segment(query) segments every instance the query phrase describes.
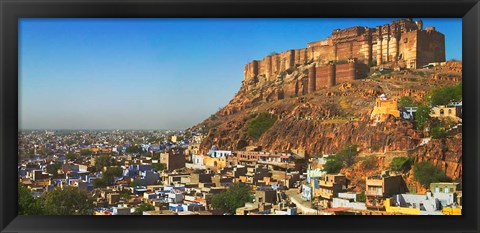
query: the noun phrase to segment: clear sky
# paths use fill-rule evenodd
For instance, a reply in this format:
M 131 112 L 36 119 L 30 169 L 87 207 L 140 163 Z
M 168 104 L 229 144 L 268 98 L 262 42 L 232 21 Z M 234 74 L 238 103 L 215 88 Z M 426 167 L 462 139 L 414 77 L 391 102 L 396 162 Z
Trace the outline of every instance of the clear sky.
M 254 59 L 258 60 L 273 52 L 280 52 L 290 49 L 305 48 L 308 42 L 320 40 L 330 36 L 333 29 L 355 26 L 376 26 L 390 23 L 393 19 L 19 19 L 19 119 L 20 129 L 184 129 L 199 123 L 229 102 L 241 86 L 244 65 Z M 461 19 L 422 19 L 425 26 L 435 26 L 437 30 L 445 34 L 447 59 L 461 59 Z

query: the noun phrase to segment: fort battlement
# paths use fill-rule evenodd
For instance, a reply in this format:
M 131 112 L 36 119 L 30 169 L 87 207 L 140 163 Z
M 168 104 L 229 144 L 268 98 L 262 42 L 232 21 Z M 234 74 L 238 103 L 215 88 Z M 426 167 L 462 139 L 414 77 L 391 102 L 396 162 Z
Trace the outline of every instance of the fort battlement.
M 316 80 L 315 86 L 309 85 L 308 90 L 313 90 L 319 86 L 326 86 L 352 79 L 352 73 L 356 74 L 353 79 L 360 78 L 364 69 L 361 64 L 368 66 L 390 63 L 398 64 L 402 63 L 407 68 L 415 69 L 431 62 L 445 62 L 445 37 L 433 27 L 427 27 L 424 31 L 422 20 L 414 21 L 409 18 L 393 21 L 389 24 L 372 28 L 358 26 L 344 29 L 336 29 L 332 31 L 332 35 L 326 39 L 309 43 L 306 48 L 290 50 L 264 57 L 262 60 L 254 61 L 245 65 L 244 76 L 244 82 L 255 82 L 261 79 L 268 81 L 273 81 L 286 72 L 289 72 L 302 65 L 315 64 L 315 77 L 309 75 L 305 82 Z M 356 59 L 356 61 L 338 65 L 350 59 Z M 334 63 L 332 68 L 330 63 Z

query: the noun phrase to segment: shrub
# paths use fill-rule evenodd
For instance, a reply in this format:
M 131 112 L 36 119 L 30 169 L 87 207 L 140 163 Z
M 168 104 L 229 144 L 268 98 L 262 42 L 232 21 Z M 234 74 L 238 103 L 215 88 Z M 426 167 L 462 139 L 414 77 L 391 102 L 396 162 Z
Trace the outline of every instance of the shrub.
M 142 203 L 139 207 L 135 208 L 135 210 L 133 214 L 134 215 L 142 215 L 143 213 L 143 211 L 151 211 L 155 209 L 153 205 L 146 203 Z
M 450 181 L 450 178 L 446 176 L 446 174 L 439 168 L 430 163 L 430 162 L 425 161 L 415 164 L 414 169 L 414 176 L 417 181 L 423 186 L 427 189 L 429 187 L 430 183 L 437 182 L 443 182 Z
M 462 100 L 462 83 L 460 83 L 454 86 L 448 86 L 432 90 L 426 97 L 430 99 L 430 104 L 434 106 L 439 105 L 444 105 L 448 104 L 452 101 L 458 101 Z
M 398 106 L 401 107 L 414 107 L 419 105 L 413 100 L 414 99 L 408 96 L 404 96 L 402 97 L 401 97 L 398 103 Z
M 370 155 L 366 157 L 365 157 L 362 162 L 361 165 L 364 170 L 370 170 L 374 169 L 377 165 L 377 160 L 375 155 Z
M 348 167 L 354 164 L 356 156 L 358 155 L 357 149 L 357 145 L 349 145 L 341 151 L 335 155 L 327 158 L 327 161 L 323 168 L 324 171 L 328 173 L 338 173 L 344 167 Z
M 162 171 L 166 169 L 166 164 L 164 163 L 153 163 L 152 165 L 152 169 L 156 171 Z
M 277 116 L 269 113 L 264 112 L 257 115 L 255 118 L 248 122 L 247 127 L 247 135 L 256 139 L 260 138 L 261 135 L 265 132 L 271 127 L 273 126 L 277 119 Z
M 418 130 L 423 130 L 426 124 L 430 118 L 430 108 L 426 106 L 419 106 L 416 112 L 415 117 L 415 125 Z
M 357 202 L 365 202 L 366 201 L 366 197 L 365 192 L 361 192 L 358 197 Z
M 343 160 L 344 165 L 345 165 L 348 167 L 354 164 L 355 160 L 355 158 L 358 154 L 357 149 L 357 145 L 347 145 L 343 150 L 336 154 Z
M 390 169 L 395 171 L 404 172 L 410 170 L 413 163 L 413 158 L 409 157 L 397 157 L 393 159 L 390 164 Z
M 447 133 L 444 127 L 440 126 L 436 126 L 431 128 L 430 134 L 432 138 L 437 139 L 445 138 L 447 135 Z
M 329 156 L 324 166 L 323 165 L 323 170 L 328 173 L 336 173 L 340 172 L 340 171 L 344 165 L 344 164 L 340 157 L 335 155 L 333 156 Z

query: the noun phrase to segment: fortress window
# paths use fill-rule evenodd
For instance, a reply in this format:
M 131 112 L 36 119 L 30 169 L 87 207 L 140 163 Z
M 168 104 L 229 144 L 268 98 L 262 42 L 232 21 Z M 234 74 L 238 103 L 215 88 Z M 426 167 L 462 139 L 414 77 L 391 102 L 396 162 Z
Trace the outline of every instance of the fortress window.
M 442 115 L 443 117 L 444 113 L 444 109 L 440 109 L 440 115 Z

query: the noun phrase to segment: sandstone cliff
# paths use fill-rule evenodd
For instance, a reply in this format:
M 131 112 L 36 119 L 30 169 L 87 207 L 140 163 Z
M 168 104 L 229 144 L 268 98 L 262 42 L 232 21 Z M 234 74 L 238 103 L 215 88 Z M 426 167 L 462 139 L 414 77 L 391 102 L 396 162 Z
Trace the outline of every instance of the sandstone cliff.
M 289 151 L 299 149 L 305 151 L 307 155 L 318 155 L 336 153 L 348 144 L 357 144 L 361 154 L 372 153 L 379 155 L 392 152 L 415 156 L 417 161 L 428 160 L 445 170 L 448 176 L 453 179 L 461 178 L 461 132 L 455 136 L 442 141 L 432 140 L 425 145 L 421 145 L 424 136 L 423 132 L 417 131 L 412 122 L 389 117 L 383 122 L 376 123 L 369 119 L 377 96 L 384 93 L 390 98 L 398 98 L 402 96 L 410 96 L 418 101 L 431 89 L 461 82 L 461 62 L 448 62 L 443 66 L 438 66 L 431 70 L 406 70 L 381 73 L 372 69 L 365 79 L 347 81 L 330 87 L 317 88 L 314 92 L 302 92 L 302 79 L 308 76 L 308 70 L 311 64 L 302 65 L 279 75 L 275 81 L 259 80 L 252 82 L 244 82 L 236 95 L 226 106 L 193 128 L 205 131 L 206 137 L 199 146 L 203 154 L 213 145 L 226 150 L 242 150 L 251 145 L 262 146 L 264 151 Z M 247 136 L 248 123 L 256 113 L 268 112 L 277 116 L 278 120 L 257 139 Z M 365 177 L 369 172 L 354 169 L 345 171 L 351 177 Z M 373 173 L 388 167 L 388 163 L 381 162 Z M 407 183 L 412 183 L 410 175 L 406 174 Z

